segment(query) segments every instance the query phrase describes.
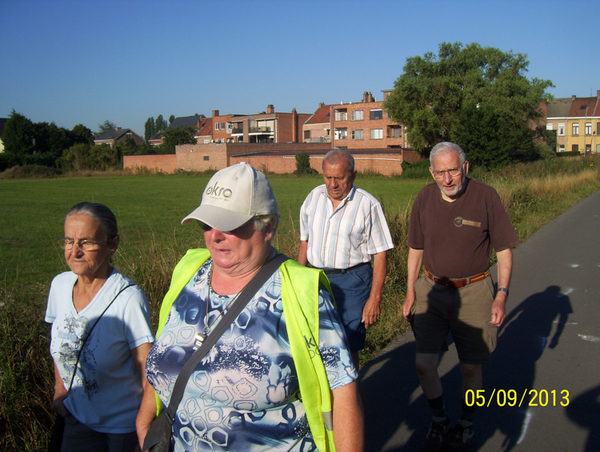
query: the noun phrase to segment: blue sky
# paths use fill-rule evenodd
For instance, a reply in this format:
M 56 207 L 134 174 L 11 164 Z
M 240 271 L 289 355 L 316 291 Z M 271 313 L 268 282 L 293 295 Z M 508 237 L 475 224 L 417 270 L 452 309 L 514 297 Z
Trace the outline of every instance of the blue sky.
M 380 101 L 383 90 L 392 88 L 408 57 L 436 51 L 441 42 L 475 43 L 527 55 L 530 64 L 528 78 L 550 79 L 556 87 L 548 91 L 556 97 L 589 96 L 600 89 L 597 27 L 598 1 L 509 0 L 495 1 L 388 1 L 222 0 L 171 1 L 139 0 L 0 0 L 0 117 L 7 117 L 13 109 L 35 122 L 52 122 L 69 129 L 80 123 L 94 131 L 107 119 L 119 126 L 129 128 L 143 136 L 147 117 L 202 114 L 210 116 L 211 112 L 251 114 L 266 110 L 267 104 L 273 104 L 276 111 L 312 113 L 320 103 L 358 102 L 368 90 Z

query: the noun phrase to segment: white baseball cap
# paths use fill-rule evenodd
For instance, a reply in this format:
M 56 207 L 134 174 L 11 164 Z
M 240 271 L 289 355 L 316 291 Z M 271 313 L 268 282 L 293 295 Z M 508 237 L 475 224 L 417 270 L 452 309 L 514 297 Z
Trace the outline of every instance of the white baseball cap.
M 225 232 L 235 230 L 256 216 L 261 215 L 277 214 L 278 208 L 273 192 L 268 180 L 264 174 L 246 163 L 240 163 L 221 170 L 214 174 L 208 183 L 203 193 L 200 206 L 182 220 L 182 225 L 192 220 L 197 220 L 215 229 Z

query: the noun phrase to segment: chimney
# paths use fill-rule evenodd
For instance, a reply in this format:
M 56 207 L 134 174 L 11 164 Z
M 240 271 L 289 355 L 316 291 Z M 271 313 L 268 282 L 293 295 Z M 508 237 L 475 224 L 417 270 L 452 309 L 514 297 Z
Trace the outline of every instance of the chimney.
M 369 102 L 369 93 L 366 91 L 365 90 L 363 94 L 363 98 L 362 102 L 364 103 Z
M 325 107 L 323 106 L 325 105 L 324 102 L 320 102 L 319 104 L 319 108 Z M 600 94 L 600 91 L 599 92 Z
M 220 116 L 219 115 L 219 110 L 212 110 L 212 117 Z
M 375 102 L 375 99 L 371 92 L 367 93 L 369 94 L 369 102 Z
M 273 104 L 269 104 L 267 107 L 267 114 L 273 114 L 274 112 L 274 108 Z
M 295 108 L 293 108 L 291 114 L 292 112 L 292 142 L 297 143 L 299 142 L 298 131 L 299 127 L 298 126 L 298 116 L 297 112 Z

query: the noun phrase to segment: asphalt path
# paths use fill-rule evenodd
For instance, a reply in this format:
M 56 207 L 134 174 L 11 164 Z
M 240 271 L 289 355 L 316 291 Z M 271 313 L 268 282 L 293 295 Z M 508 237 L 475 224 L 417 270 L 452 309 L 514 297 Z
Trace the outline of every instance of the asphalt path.
M 499 333 L 498 344 L 490 363 L 483 367 L 484 390 L 477 402 L 486 404 L 477 410 L 475 426 L 477 440 L 471 451 L 600 451 L 600 190 L 555 219 L 514 250 L 513 270 L 507 309 L 507 318 Z M 430 413 L 419 385 L 414 366 L 415 346 L 412 333 L 408 333 L 392 344 L 361 370 L 360 387 L 365 413 L 366 451 L 418 451 L 429 427 Z M 442 380 L 447 411 L 452 421 L 456 421 L 460 413 L 460 374 L 455 347 L 451 344 L 448 351 L 442 356 L 439 370 Z

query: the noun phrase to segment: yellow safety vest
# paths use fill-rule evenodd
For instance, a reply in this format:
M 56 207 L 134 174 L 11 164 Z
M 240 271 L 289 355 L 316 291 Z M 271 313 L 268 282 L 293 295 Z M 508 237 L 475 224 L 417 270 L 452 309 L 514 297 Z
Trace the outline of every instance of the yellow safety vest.
M 282 288 L 281 295 L 291 353 L 294 361 L 299 383 L 301 397 L 314 441 L 319 452 L 334 452 L 331 392 L 325 368 L 319 350 L 319 284 L 321 284 L 331 293 L 329 281 L 322 271 L 305 267 L 290 259 L 281 264 Z M 156 335 L 157 339 L 163 330 L 171 308 L 181 291 L 194 275 L 211 255 L 207 249 L 190 249 L 174 269 L 170 287 L 164 299 L 160 311 L 158 329 Z M 157 396 L 157 413 L 162 411 L 162 404 Z

